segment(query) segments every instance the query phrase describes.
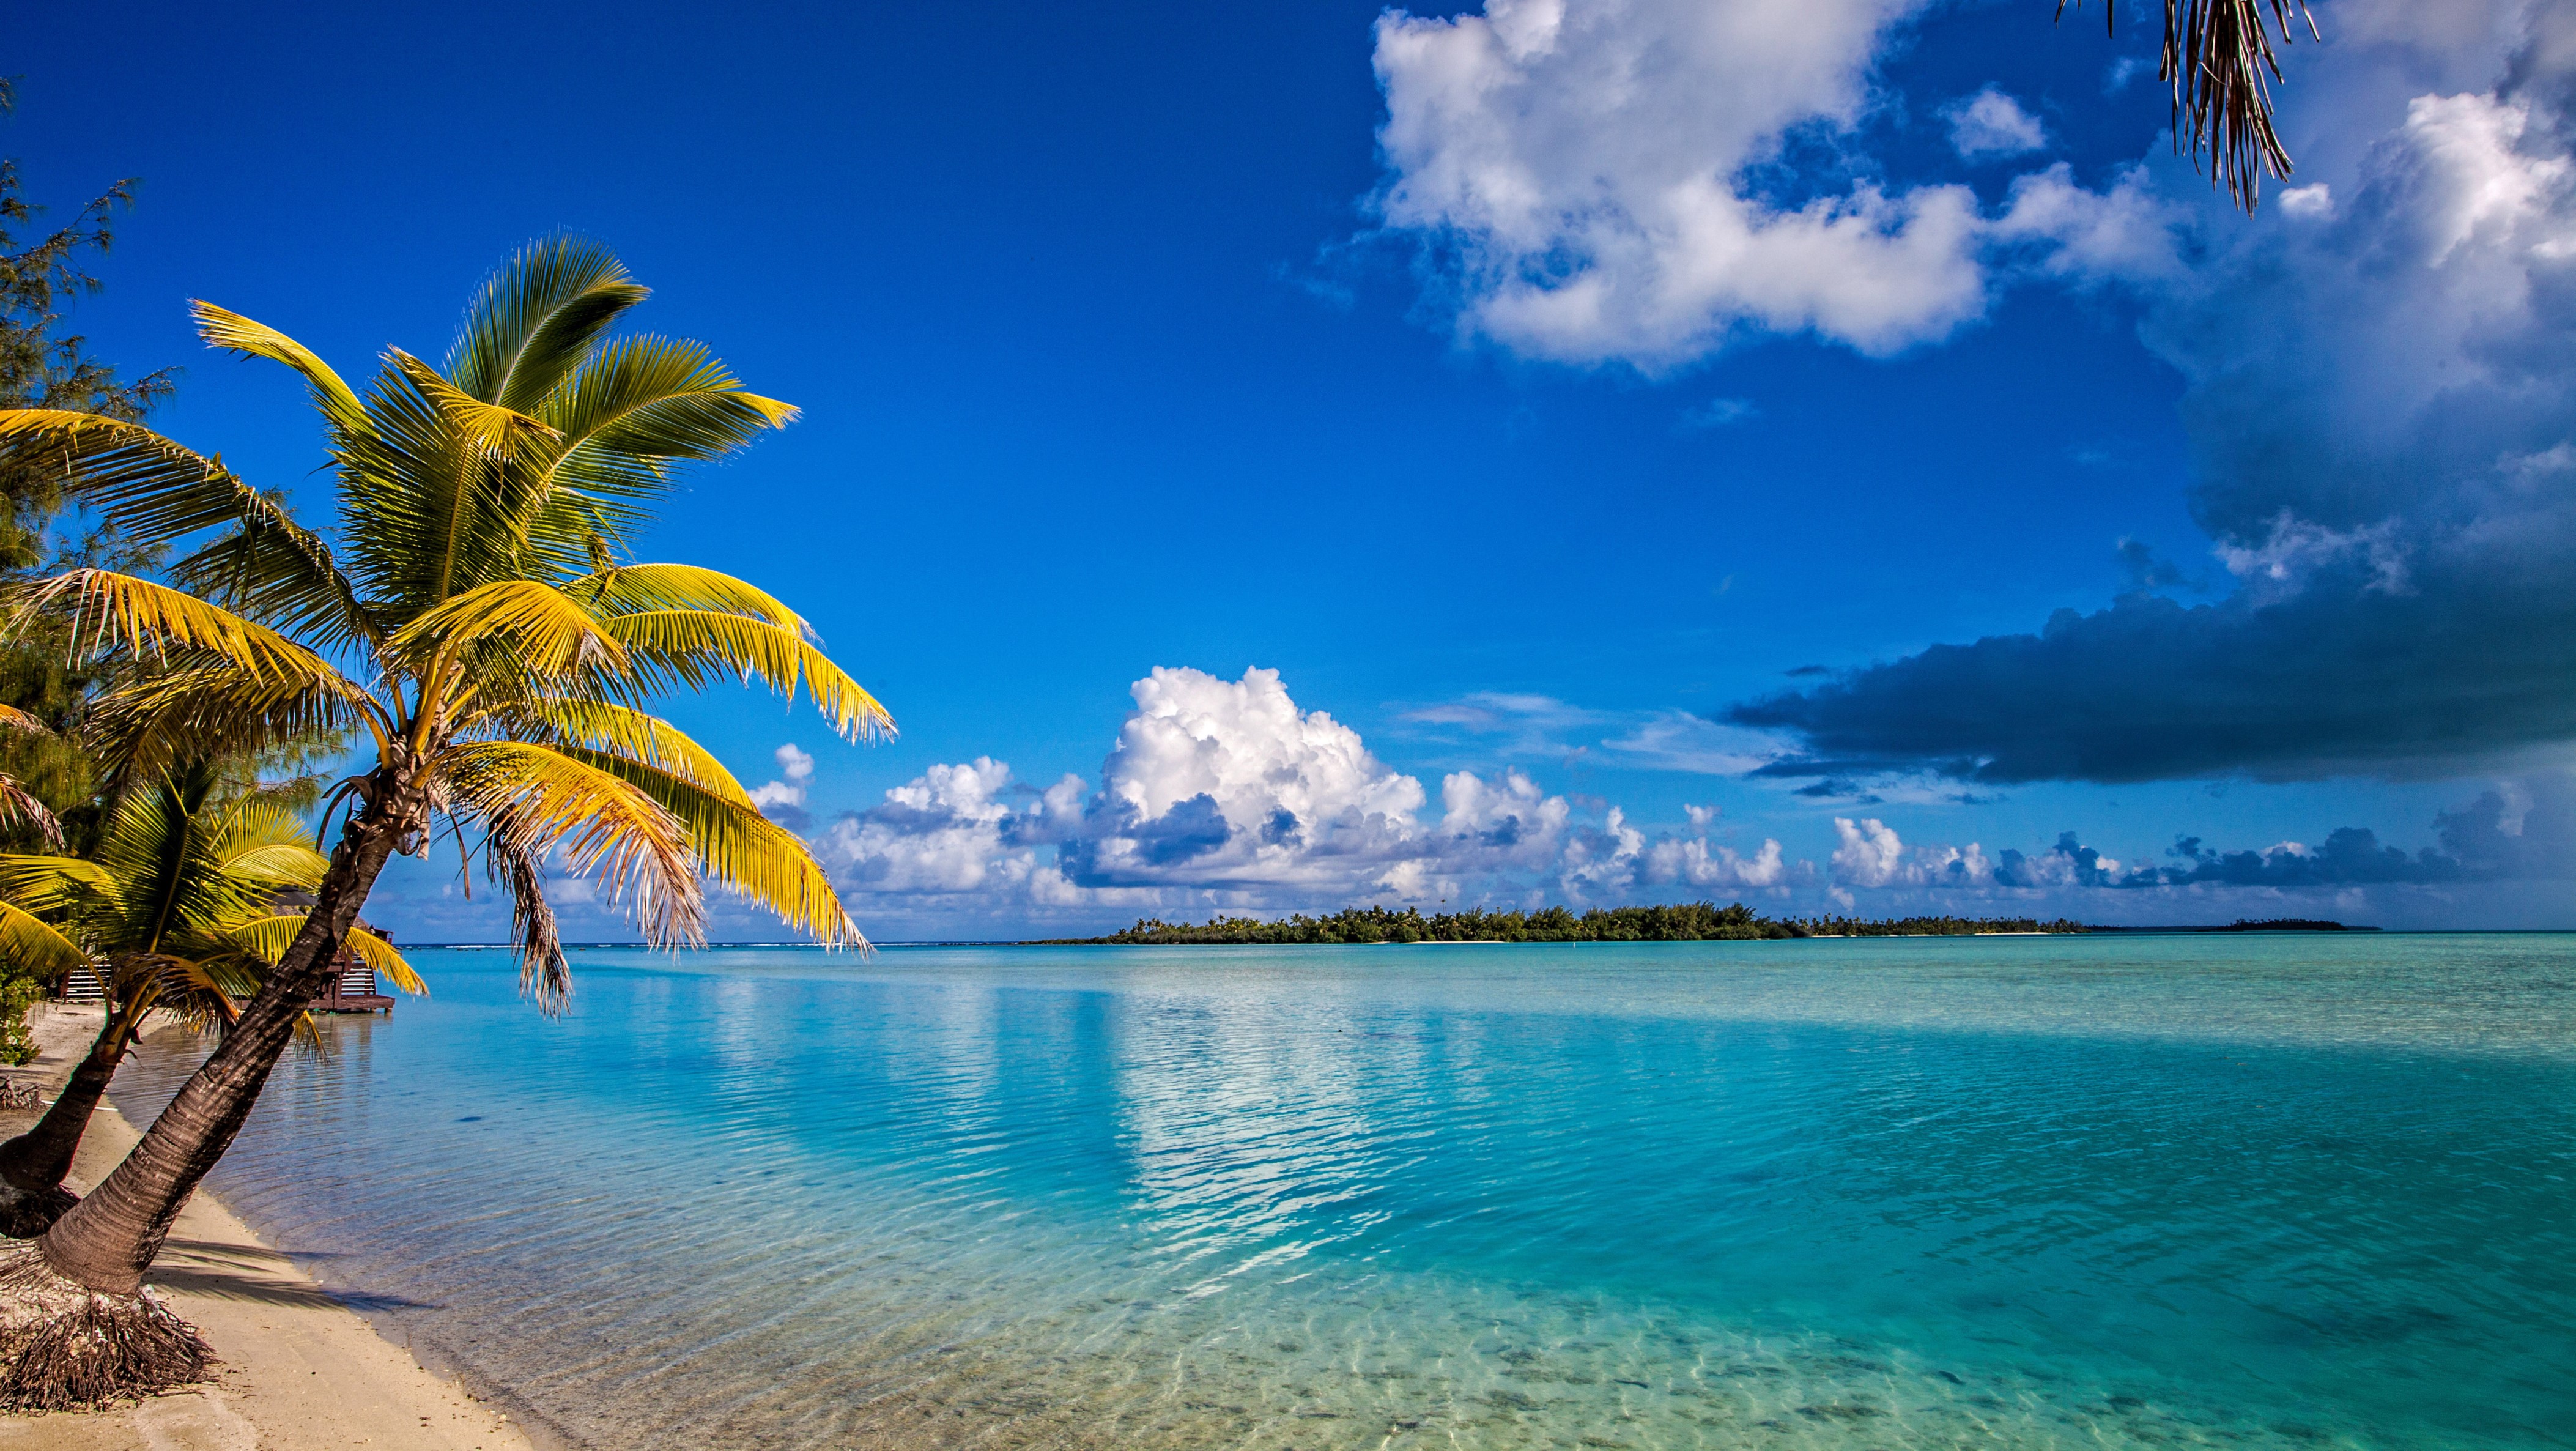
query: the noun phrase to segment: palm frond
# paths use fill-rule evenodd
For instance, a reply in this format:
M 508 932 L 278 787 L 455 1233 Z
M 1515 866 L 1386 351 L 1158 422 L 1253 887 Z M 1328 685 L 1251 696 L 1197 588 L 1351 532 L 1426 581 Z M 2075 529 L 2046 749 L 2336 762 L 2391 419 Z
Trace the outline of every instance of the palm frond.
M 562 434 L 544 471 L 550 492 L 530 527 L 531 544 L 565 569 L 578 569 L 588 539 L 596 534 L 624 547 L 641 535 L 649 502 L 671 488 L 677 463 L 714 459 L 739 449 L 764 430 L 784 426 L 797 415 L 794 407 L 747 392 L 702 344 L 635 336 L 601 344 L 546 402 L 540 414 Z
M 527 412 L 554 390 L 607 327 L 648 294 L 605 247 L 589 239 L 561 234 L 532 243 L 485 281 L 471 305 L 463 333 L 450 356 L 447 370 L 458 388 L 477 399 Z
M 630 907 L 648 940 L 659 946 L 703 940 L 703 898 L 685 825 L 640 789 L 612 773 L 554 748 L 518 741 L 488 741 L 453 746 L 439 763 L 453 793 L 451 810 L 475 818 L 490 837 L 541 861 L 560 849 L 571 872 L 599 880 L 609 903 Z
M 235 1000 L 249 997 L 258 987 L 257 975 L 229 962 L 198 960 L 166 951 L 119 953 L 111 963 L 111 991 L 117 998 L 125 1016 L 136 1021 L 155 1009 L 171 1011 L 197 1031 L 227 1029 L 239 1015 Z
M 366 400 L 375 432 L 351 443 L 341 464 L 343 533 L 356 575 L 395 622 L 477 585 L 530 574 L 528 526 L 543 505 L 547 489 L 541 455 L 509 411 L 473 399 L 399 353 L 391 351 Z M 482 442 L 496 437 L 506 446 L 496 451 Z
M 429 990 L 425 982 L 408 962 L 391 944 L 362 927 L 352 927 L 345 944 L 364 963 L 405 993 L 414 996 L 428 996 Z
M 513 940 L 518 946 L 521 964 L 521 991 L 550 1016 L 561 1013 L 568 1005 L 572 990 L 569 964 L 562 947 L 558 920 L 544 893 L 544 865 L 542 855 L 501 835 L 487 836 L 486 857 L 488 875 L 512 895 L 513 907 Z
M 2295 168 L 2276 130 L 2266 71 L 2274 83 L 2284 80 L 2262 13 L 2267 4 L 2284 45 L 2294 42 L 2290 21 L 2293 10 L 2315 40 L 2322 37 L 2306 0 L 2166 0 L 2159 78 L 2172 88 L 2172 129 L 2176 151 L 2188 150 L 2197 169 L 2204 151 L 2209 155 L 2212 186 L 2224 188 L 2238 208 L 2251 215 L 2259 206 L 2262 175 L 2286 180 Z M 2116 30 L 2116 0 L 2105 0 L 2106 29 Z M 2082 0 L 2060 0 L 2057 13 L 2061 19 L 2070 2 L 2080 9 Z
M 562 434 L 567 455 L 585 446 L 642 457 L 700 460 L 714 459 L 745 445 L 764 430 L 785 427 L 800 415 L 795 406 L 748 392 L 703 343 L 640 334 L 600 344 L 546 401 L 541 415 Z
M 261 964 L 273 967 L 285 954 L 302 929 L 309 914 L 302 911 L 290 911 L 245 919 L 226 928 L 222 935 L 231 944 Z M 389 943 L 362 928 L 353 928 L 343 943 L 359 960 L 409 995 L 426 996 L 428 989 L 414 968 Z
M 328 858 L 300 841 L 261 843 L 239 847 L 218 855 L 217 861 L 228 875 L 265 884 L 310 888 L 328 872 Z
M 780 695 L 793 698 L 801 682 L 809 697 L 843 739 L 857 739 L 894 734 L 894 722 L 881 704 L 825 654 L 796 631 L 740 615 L 695 609 L 658 609 L 608 617 L 603 629 L 627 649 L 632 677 L 658 687 L 676 684 L 699 690 L 726 676 L 745 684 L 761 680 Z
M 277 682 L 228 664 L 183 666 L 152 675 L 102 696 L 94 707 L 86 734 L 97 743 L 112 772 L 121 778 L 144 779 L 208 754 L 246 757 L 332 735 L 362 725 L 374 733 L 380 746 L 386 743 L 391 723 L 382 705 L 346 682 Z
M 190 310 L 203 340 L 211 347 L 230 351 L 240 356 L 262 358 L 284 364 L 306 379 L 315 406 L 336 429 L 361 433 L 370 426 L 363 405 L 355 392 L 319 357 L 283 332 L 201 300 L 190 300 Z
M 21 730 L 48 735 L 52 734 L 51 728 L 35 716 L 15 706 L 0 704 L 0 727 Z
M 793 929 L 811 934 L 826 947 L 868 947 L 864 937 L 844 907 L 826 872 L 803 840 L 765 817 L 747 798 L 736 799 L 629 758 L 569 747 L 566 753 L 637 785 L 688 827 L 690 841 L 708 873 L 756 904 L 776 913 Z
M 94 506 L 120 533 L 142 546 L 165 546 L 213 528 L 226 532 L 176 564 L 172 578 L 192 591 L 219 591 L 252 614 L 337 645 L 373 632 L 351 586 L 320 539 L 298 524 L 280 500 L 260 492 L 222 466 L 142 426 L 95 415 L 43 410 L 0 411 L 0 467 L 18 464 L 60 473 L 70 495 Z
M 759 588 L 715 570 L 683 564 L 642 563 L 597 570 L 565 585 L 568 593 L 589 599 L 602 613 L 621 614 L 663 609 L 710 610 L 748 616 L 812 639 L 811 627 L 801 616 Z
M 13 612 L 21 622 L 37 612 L 51 611 L 69 625 L 73 659 L 121 657 L 159 662 L 177 655 L 210 657 L 271 683 L 326 688 L 348 697 L 363 694 L 313 651 L 289 640 L 276 631 L 188 593 L 137 577 L 95 568 L 75 569 L 27 587 L 14 602 Z
M 45 804 L 19 781 L 0 774 L 0 826 L 27 825 L 50 844 L 60 847 L 64 840 L 60 822 Z
M 561 437 L 554 429 L 539 420 L 504 405 L 478 398 L 456 387 L 426 363 L 397 348 L 387 352 L 394 366 L 434 406 L 469 447 L 488 455 L 515 457 L 528 448 Z
M 125 535 L 143 546 L 163 544 L 227 520 L 240 482 L 218 460 L 208 459 L 141 425 L 95 414 L 43 409 L 0 409 L 0 468 L 23 469 L 62 478 L 67 494 L 95 507 Z
M 2285 179 L 2293 173 L 2292 159 L 2278 137 L 2265 72 L 2276 82 L 2283 79 L 2262 15 L 2264 0 L 2168 0 L 2159 78 L 2172 86 L 2176 147 L 2187 145 L 2196 163 L 2204 149 L 2209 154 L 2212 186 L 2223 186 L 2241 209 L 2251 214 L 2258 207 L 2262 174 Z M 2293 41 L 2288 18 L 2293 5 L 2315 39 L 2322 40 L 2305 0 L 2267 0 L 2285 45 Z
M 52 855 L 0 854 L 0 898 L 41 914 L 65 911 L 86 894 L 107 894 L 116 891 L 114 875 L 97 863 L 80 858 Z
M 276 623 L 285 631 L 328 648 L 381 640 L 384 631 L 321 537 L 297 523 L 281 500 L 231 479 L 233 514 L 218 535 L 172 565 L 168 576 L 179 587 L 226 602 L 244 614 Z
M 574 596 L 536 579 L 505 579 L 482 585 L 457 595 L 414 618 L 390 642 L 392 653 L 424 669 L 433 657 L 465 641 L 488 642 L 505 649 L 518 666 L 542 676 L 564 675 L 585 667 L 615 670 L 625 665 L 624 647 L 602 629 L 602 620 Z
M 89 956 L 58 930 L 14 903 L 0 900 L 0 958 L 23 975 L 43 979 L 58 976 L 89 963 Z
M 641 710 L 611 702 L 540 698 L 511 709 L 509 722 L 513 735 L 560 747 L 579 748 L 632 761 L 747 809 L 755 809 L 747 792 L 714 755 L 670 723 Z

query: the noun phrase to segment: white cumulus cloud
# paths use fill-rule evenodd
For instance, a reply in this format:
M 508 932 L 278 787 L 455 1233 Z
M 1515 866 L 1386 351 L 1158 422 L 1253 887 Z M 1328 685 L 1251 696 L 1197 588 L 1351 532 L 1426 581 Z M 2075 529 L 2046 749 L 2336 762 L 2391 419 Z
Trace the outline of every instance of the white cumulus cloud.
M 1421 782 L 1378 761 L 1357 732 L 1323 712 L 1300 709 L 1274 670 L 1252 669 L 1233 681 L 1190 669 L 1158 668 L 1131 688 L 1133 705 L 1093 787 L 1071 774 L 1042 789 L 1016 781 L 1008 765 L 990 758 L 936 766 L 825 832 L 817 847 L 841 885 L 882 903 L 899 897 L 977 911 L 1180 905 L 1337 907 L 1353 901 L 1460 902 L 1543 896 L 1585 902 L 1626 901 L 1639 887 L 1678 885 L 1710 891 L 1780 887 L 1794 871 L 1775 840 L 1748 856 L 1709 840 L 1715 809 L 1692 808 L 1689 836 L 1649 835 L 1614 805 L 1595 821 L 1515 768 L 1490 777 L 1463 770 L 1442 777 L 1436 817 Z
M 809 827 L 811 819 L 805 807 L 808 788 L 815 769 L 814 757 L 791 742 L 778 747 L 774 754 L 779 776 L 749 790 L 748 795 L 757 808 L 789 829 L 801 832 Z
M 2048 144 L 2045 129 L 2037 118 L 2028 113 L 2011 97 L 1990 84 L 1973 96 L 1944 110 L 1953 148 L 1964 159 L 2018 155 L 2044 149 Z
M 2044 240 L 2036 211 L 2000 239 L 1969 188 L 1955 184 L 1891 185 L 1868 179 L 1799 200 L 1760 194 L 1741 179 L 1798 131 L 1847 142 L 1869 105 L 1871 66 L 1895 27 L 1925 8 L 1918 0 L 1491 0 L 1480 13 L 1435 19 L 1391 10 L 1377 23 L 1375 65 L 1388 108 L 1379 139 L 1389 174 L 1375 201 L 1386 227 L 1424 240 L 1452 289 L 1460 329 L 1527 356 L 1581 365 L 1620 361 L 1652 372 L 1685 364 L 1748 332 L 1809 333 L 1879 356 L 1940 339 L 1986 311 L 1992 247 Z M 1989 90 L 1958 112 L 1959 135 L 1990 153 L 2035 150 L 2045 133 L 2006 96 Z M 2102 218 L 2073 216 L 2099 250 Z

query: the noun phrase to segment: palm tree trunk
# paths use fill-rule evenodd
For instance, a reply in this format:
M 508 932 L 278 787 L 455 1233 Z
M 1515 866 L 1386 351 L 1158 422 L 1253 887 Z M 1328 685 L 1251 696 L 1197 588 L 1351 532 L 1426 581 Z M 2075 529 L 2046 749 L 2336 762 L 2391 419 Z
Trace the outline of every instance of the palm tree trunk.
M 42 1118 L 25 1133 L 0 1144 L 0 1187 L 39 1196 L 58 1187 L 68 1174 L 86 1126 L 131 1041 L 130 1018 L 112 1004 L 106 1020 L 88 1052 Z
M 225 1037 L 115 1171 L 36 1242 L 52 1271 L 97 1293 L 131 1297 L 196 1185 L 230 1146 L 293 1034 L 299 1017 L 328 982 L 336 955 L 412 813 L 407 786 L 380 768 L 375 802 L 345 830 L 302 929 Z

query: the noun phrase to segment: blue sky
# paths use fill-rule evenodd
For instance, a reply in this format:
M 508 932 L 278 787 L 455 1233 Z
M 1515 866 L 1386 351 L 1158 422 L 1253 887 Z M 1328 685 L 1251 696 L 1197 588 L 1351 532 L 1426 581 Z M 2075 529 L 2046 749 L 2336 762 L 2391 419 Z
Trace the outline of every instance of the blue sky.
M 20 111 L 4 137 L 36 194 L 67 207 L 123 175 L 144 182 L 80 328 L 125 369 L 186 368 L 162 427 L 321 510 L 318 439 L 285 375 L 199 349 L 182 306 L 200 296 L 286 329 L 349 370 L 389 343 L 435 355 L 482 272 L 555 228 L 601 237 L 655 290 L 639 325 L 707 340 L 753 388 L 804 406 L 795 427 L 691 481 L 643 552 L 744 573 L 789 598 L 898 717 L 899 740 L 855 748 L 761 696 L 676 701 L 671 710 L 814 840 L 879 938 L 982 937 L 1351 902 L 1746 900 L 1773 911 L 2064 913 L 2099 922 L 2322 914 L 2391 925 L 2569 926 L 2576 615 L 2555 600 L 2575 554 L 2576 417 L 2564 382 L 2575 233 L 2563 19 L 2505 4 L 2320 3 L 2328 45 L 2292 47 L 2283 123 L 2307 189 L 2236 218 L 2166 148 L 2149 31 L 2048 24 L 2046 6 L 1861 0 L 1526 0 L 1413 12 L 1309 4 L 894 7 L 135 8 L 113 48 L 77 27 L 22 37 Z M 491 939 L 502 920 L 436 860 L 390 876 L 370 915 L 413 939 Z

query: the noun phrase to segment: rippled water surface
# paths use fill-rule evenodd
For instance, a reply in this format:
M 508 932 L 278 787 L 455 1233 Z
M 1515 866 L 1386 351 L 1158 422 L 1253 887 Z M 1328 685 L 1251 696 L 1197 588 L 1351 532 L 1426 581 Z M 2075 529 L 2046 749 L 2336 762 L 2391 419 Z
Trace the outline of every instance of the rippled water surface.
M 579 953 L 576 1009 L 551 1023 L 520 1003 L 504 953 L 418 952 L 436 995 L 383 1019 L 326 1023 L 330 1054 L 288 1062 L 212 1187 L 384 1324 L 516 1397 L 569 1442 L 602 1447 L 1248 1447 L 2571 1446 L 2576 1425 L 2576 938 L 2390 936 L 1287 949 L 892 949 L 865 961 L 798 950 Z M 185 1037 L 161 1034 L 115 1084 L 129 1115 L 154 1111 L 194 1060 Z

